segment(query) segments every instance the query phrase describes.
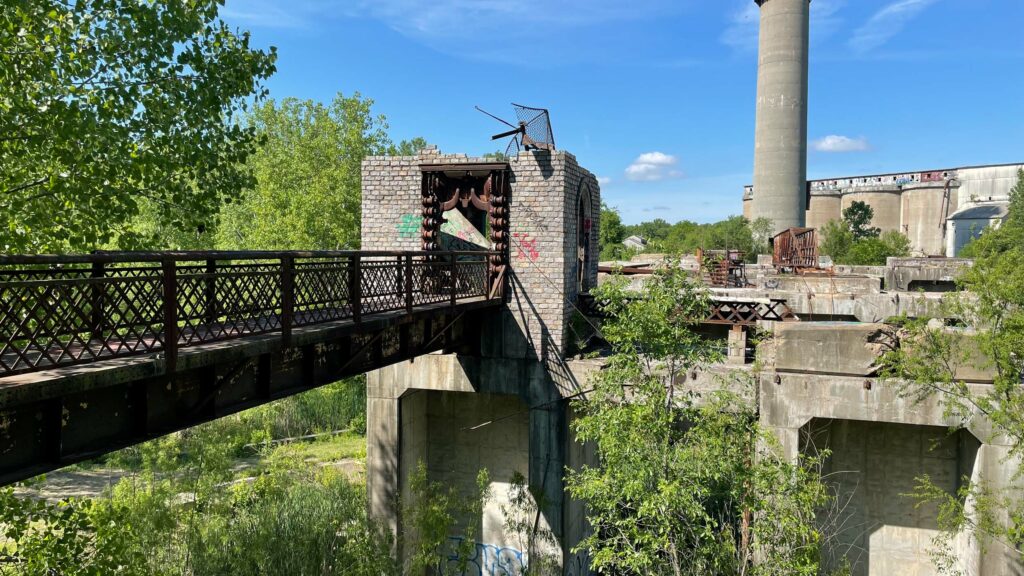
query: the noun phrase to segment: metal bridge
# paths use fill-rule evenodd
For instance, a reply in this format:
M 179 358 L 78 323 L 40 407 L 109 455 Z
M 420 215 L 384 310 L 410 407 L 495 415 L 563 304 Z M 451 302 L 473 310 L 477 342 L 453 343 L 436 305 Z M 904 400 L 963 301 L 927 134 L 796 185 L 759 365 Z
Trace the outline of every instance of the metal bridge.
M 76 256 L 0 256 L 0 484 L 15 481 L 362 372 L 437 350 L 465 350 L 479 344 L 480 315 L 466 312 L 500 307 L 504 302 L 505 268 L 500 252 L 418 252 L 323 251 L 317 252 L 224 252 L 98 253 Z

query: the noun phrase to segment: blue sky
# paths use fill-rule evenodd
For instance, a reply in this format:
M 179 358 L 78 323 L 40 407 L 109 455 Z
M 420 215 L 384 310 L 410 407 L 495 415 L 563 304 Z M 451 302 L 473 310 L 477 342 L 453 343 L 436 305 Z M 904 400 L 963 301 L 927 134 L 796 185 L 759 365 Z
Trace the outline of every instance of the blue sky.
M 375 110 L 386 115 L 395 141 L 421 135 L 447 152 L 483 153 L 504 147 L 489 140 L 502 126 L 472 109 L 476 104 L 501 116 L 513 117 L 510 101 L 550 108 L 557 147 L 573 152 L 583 165 L 601 177 L 604 201 L 619 208 L 626 223 L 652 219 L 713 221 L 741 212 L 742 186 L 752 178 L 757 28 L 757 9 L 752 0 L 263 0 L 229 0 L 221 15 L 231 24 L 251 30 L 254 44 L 279 48 L 278 73 L 268 82 L 272 96 L 329 100 L 338 92 L 359 92 L 376 100 Z M 854 174 L 1024 161 L 1024 0 L 813 0 L 812 11 L 809 178 Z

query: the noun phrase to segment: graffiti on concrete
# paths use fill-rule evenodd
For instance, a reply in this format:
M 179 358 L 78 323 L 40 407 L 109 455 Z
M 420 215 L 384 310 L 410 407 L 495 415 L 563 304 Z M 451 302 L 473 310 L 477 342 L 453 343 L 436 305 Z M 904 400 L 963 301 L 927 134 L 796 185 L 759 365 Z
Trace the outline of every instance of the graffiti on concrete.
M 401 216 L 400 222 L 396 226 L 399 238 L 403 239 L 416 238 L 419 236 L 421 225 L 420 217 L 415 214 L 405 214 Z
M 521 576 L 526 572 L 527 562 L 524 552 L 510 547 L 501 547 L 489 544 L 476 543 L 473 555 L 466 560 L 466 567 L 462 574 L 464 576 Z M 446 559 L 450 570 L 459 570 L 460 560 L 457 550 L 464 539 L 460 537 L 450 537 L 449 542 L 451 551 Z

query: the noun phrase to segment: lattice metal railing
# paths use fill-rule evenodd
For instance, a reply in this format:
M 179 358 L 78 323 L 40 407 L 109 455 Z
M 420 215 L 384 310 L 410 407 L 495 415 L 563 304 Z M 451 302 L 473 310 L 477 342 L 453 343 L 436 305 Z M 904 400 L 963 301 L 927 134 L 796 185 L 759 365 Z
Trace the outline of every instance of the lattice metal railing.
M 755 325 L 760 321 L 768 321 L 781 322 L 797 319 L 785 300 L 773 299 L 762 300 L 758 299 L 749 300 L 717 298 L 712 301 L 712 310 L 706 323 L 711 324 L 742 325 Z
M 99 253 L 75 256 L 0 256 L 0 377 L 117 357 L 162 352 L 168 370 L 174 370 L 178 348 L 278 331 L 288 345 L 293 327 L 343 320 L 359 322 L 367 315 L 398 311 L 412 312 L 418 307 L 446 303 L 453 306 L 469 298 L 502 298 L 501 286 L 492 287 L 487 271 L 491 252 L 239 252 Z

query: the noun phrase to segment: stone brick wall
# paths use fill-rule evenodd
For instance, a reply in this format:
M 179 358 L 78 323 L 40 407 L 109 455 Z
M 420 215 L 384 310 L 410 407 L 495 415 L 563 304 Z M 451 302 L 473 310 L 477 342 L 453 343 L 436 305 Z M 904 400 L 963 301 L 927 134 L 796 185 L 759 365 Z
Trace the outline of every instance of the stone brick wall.
M 565 284 L 565 293 L 571 302 L 576 302 L 579 294 L 578 268 L 578 228 L 580 224 L 579 213 L 581 209 L 590 222 L 589 247 L 586 251 L 585 285 L 591 288 L 597 286 L 597 267 L 600 250 L 599 242 L 601 197 L 599 183 L 594 175 L 580 166 L 573 155 L 566 153 L 565 191 L 563 212 L 566 223 L 566 232 L 564 246 L 567 262 Z M 566 307 L 563 321 L 567 327 L 574 311 L 570 305 Z M 565 346 L 573 335 L 566 333 Z
M 522 152 L 509 161 L 511 172 L 510 224 L 512 237 L 510 244 L 511 274 L 509 280 L 509 305 L 501 326 L 492 331 L 494 341 L 485 347 L 489 355 L 518 358 L 541 358 L 562 357 L 568 340 L 566 330 L 577 294 L 577 219 L 580 194 L 590 197 L 592 228 L 588 277 L 596 285 L 600 203 L 600 188 L 594 175 L 580 167 L 573 155 L 563 151 L 549 152 Z M 363 162 L 362 245 L 363 250 L 420 250 L 421 173 L 418 168 L 421 163 L 443 164 L 486 163 L 488 159 L 440 153 L 436 148 L 429 148 L 412 157 L 370 157 Z
M 361 246 L 363 250 L 421 250 L 421 189 L 422 177 L 419 166 L 426 163 L 435 164 L 443 163 L 460 164 L 494 162 L 483 158 L 470 157 L 464 154 L 441 154 L 436 147 L 428 147 L 415 156 L 370 156 L 363 161 L 362 172 Z

